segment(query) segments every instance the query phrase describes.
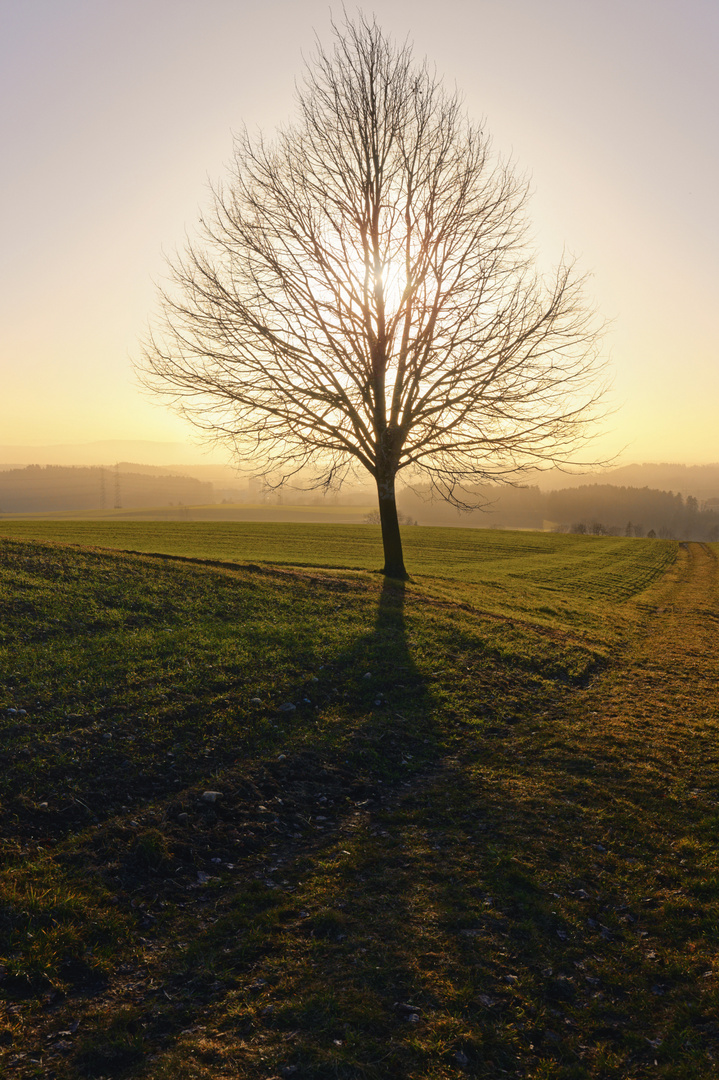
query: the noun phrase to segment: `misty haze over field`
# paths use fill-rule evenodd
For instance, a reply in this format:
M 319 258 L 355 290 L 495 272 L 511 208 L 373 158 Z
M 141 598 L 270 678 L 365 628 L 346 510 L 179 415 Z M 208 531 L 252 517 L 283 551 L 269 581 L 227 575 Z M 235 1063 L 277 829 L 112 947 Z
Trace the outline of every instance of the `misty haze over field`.
M 0 446 L 0 516 L 47 515 L 182 520 L 227 520 L 322 521 L 357 524 L 372 518 L 376 500 L 371 486 L 349 485 L 328 494 L 289 486 L 276 490 L 220 461 L 191 462 L 197 451 L 185 444 L 110 441 L 88 444 L 12 448 Z M 477 490 L 485 504 L 483 509 L 463 514 L 442 501 L 431 501 L 426 490 L 403 487 L 397 501 L 405 520 L 423 525 L 572 531 L 640 537 L 650 534 L 678 539 L 719 540 L 719 464 L 698 466 L 647 463 L 627 465 L 589 474 L 567 473 L 555 469 L 525 474 L 517 485 L 488 485 Z M 150 463 L 131 459 L 145 453 Z M 109 465 L 113 455 L 123 455 Z

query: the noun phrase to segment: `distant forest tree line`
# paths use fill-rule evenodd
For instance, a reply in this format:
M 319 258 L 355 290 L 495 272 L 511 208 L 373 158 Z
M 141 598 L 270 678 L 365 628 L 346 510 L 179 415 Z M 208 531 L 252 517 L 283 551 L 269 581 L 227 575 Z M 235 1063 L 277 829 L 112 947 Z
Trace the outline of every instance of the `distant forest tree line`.
M 599 535 L 652 536 L 669 539 L 711 541 L 719 541 L 719 500 L 708 500 L 701 505 L 695 497 L 650 489 L 618 488 L 607 485 L 590 485 L 573 490 L 570 499 L 565 498 L 570 492 L 555 491 L 548 494 L 547 501 L 553 520 L 560 519 L 573 532 L 585 532 Z
M 640 537 L 652 536 L 682 540 L 719 541 L 719 497 L 700 502 L 694 497 L 649 488 L 623 487 L 607 484 L 590 484 L 577 487 L 543 492 L 537 486 L 488 486 L 477 490 L 485 502 L 483 510 L 461 515 L 449 508 L 423 502 L 423 492 L 406 490 L 399 500 L 404 511 L 425 524 L 431 516 L 433 524 L 544 529 L 589 534 Z
M 589 534 L 639 537 L 652 536 L 682 540 L 719 541 L 719 496 L 701 502 L 694 497 L 656 489 L 604 484 L 590 484 L 544 492 L 536 486 L 489 485 L 472 489 L 472 496 L 483 503 L 483 509 L 464 513 L 441 501 L 428 501 L 428 490 L 405 488 L 399 498 L 401 520 L 405 523 L 483 527 L 546 529 Z M 0 471 L 0 513 L 8 514 L 127 510 L 214 505 L 220 501 L 211 483 L 186 476 L 131 471 L 133 467 L 74 467 L 36 465 Z M 291 505 L 292 495 L 287 492 L 286 502 Z

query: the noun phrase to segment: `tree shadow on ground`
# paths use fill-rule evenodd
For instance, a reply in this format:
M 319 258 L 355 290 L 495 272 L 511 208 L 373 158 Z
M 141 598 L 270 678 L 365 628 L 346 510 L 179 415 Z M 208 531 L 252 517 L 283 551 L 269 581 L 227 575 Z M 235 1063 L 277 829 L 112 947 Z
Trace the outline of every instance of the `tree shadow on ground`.
M 240 762 L 216 772 L 211 784 L 219 793 L 209 802 L 195 789 L 136 808 L 134 822 L 110 821 L 80 836 L 69 853 L 58 852 L 58 863 L 92 872 L 108 883 L 120 908 L 130 904 L 137 915 L 137 930 L 147 946 L 143 960 L 127 966 L 122 978 L 114 973 L 100 992 L 96 978 L 75 987 L 75 993 L 86 994 L 89 1011 L 76 1052 L 76 1075 L 114 1075 L 138 1068 L 153 1045 L 166 1045 L 224 994 L 217 968 L 217 943 L 238 919 L 245 931 L 239 953 L 228 960 L 224 944 L 222 968 L 236 982 L 237 970 L 249 970 L 266 947 L 253 945 L 258 915 L 276 908 L 286 889 L 277 885 L 280 869 L 286 881 L 306 873 L 345 829 L 352 829 L 354 817 L 380 813 L 393 793 L 436 756 L 438 739 L 426 684 L 411 655 L 404 618 L 405 584 L 386 580 L 381 586 L 373 629 L 330 660 L 331 674 L 340 687 L 324 708 L 333 715 L 330 738 L 326 723 L 301 723 L 282 740 L 283 753 L 259 762 Z M 289 696 L 300 702 L 318 691 L 313 681 L 305 681 Z M 164 998 L 158 1000 L 152 984 L 168 978 Z M 398 700 L 412 705 L 404 715 L 394 711 Z
M 174 857 L 152 866 L 131 847 L 114 883 L 122 903 L 135 902 L 143 956 L 90 1003 L 64 1076 L 150 1076 L 154 1079 L 309 1077 L 315 1080 L 508 1075 L 547 1078 L 639 1077 L 658 1064 L 666 1077 L 710 1076 L 719 1037 L 703 972 L 718 895 L 696 839 L 709 820 L 687 796 L 665 811 L 667 764 L 658 752 L 654 770 L 637 770 L 642 740 L 658 738 L 662 720 L 649 716 L 630 747 L 619 728 L 598 730 L 590 717 L 604 690 L 568 691 L 564 684 L 510 725 L 505 700 L 525 685 L 527 674 L 487 659 L 483 711 L 487 726 L 449 723 L 418 662 L 402 583 L 382 585 L 373 628 L 331 659 L 331 696 L 316 726 L 303 722 L 270 761 L 239 763 L 213 777 L 220 798 L 204 803 L 198 790 L 152 809 Z M 313 697 L 316 683 L 298 684 L 293 698 Z M 101 844 L 97 849 L 97 872 L 108 874 Z

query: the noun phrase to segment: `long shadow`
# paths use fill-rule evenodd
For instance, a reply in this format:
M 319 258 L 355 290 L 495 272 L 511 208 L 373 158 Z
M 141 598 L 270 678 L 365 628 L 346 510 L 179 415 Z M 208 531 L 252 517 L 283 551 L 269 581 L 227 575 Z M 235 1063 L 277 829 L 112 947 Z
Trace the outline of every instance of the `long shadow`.
M 244 797 L 273 812 L 277 837 L 266 832 L 248 854 L 242 882 L 214 901 L 221 921 L 166 957 L 170 1010 L 162 1003 L 154 1026 L 170 1048 L 182 1030 L 207 1014 L 237 1013 L 237 1000 L 251 998 L 229 1030 L 242 1047 L 237 1076 L 301 1075 L 309 1077 L 416 1076 L 428 1059 L 408 1046 L 417 1017 L 453 1012 L 458 1005 L 454 988 L 445 999 L 431 981 L 473 984 L 476 965 L 457 953 L 452 926 L 440 956 L 422 937 L 424 919 L 442 922 L 463 889 L 477 890 L 481 876 L 464 883 L 461 866 L 443 853 L 444 842 L 455 848 L 456 808 L 467 780 L 454 761 L 445 762 L 446 741 L 435 703 L 415 659 L 405 611 L 407 594 L 402 582 L 383 582 L 373 628 L 332 660 L 347 730 L 332 743 L 320 732 L 309 740 L 305 731 L 283 759 L 244 775 Z M 468 829 L 462 857 L 478 865 L 484 857 L 488 837 Z M 270 946 L 253 938 L 252 924 L 272 917 L 274 911 L 283 927 Z M 471 1049 L 471 1039 L 460 1039 L 445 1015 L 446 1039 L 460 1064 Z M 238 802 L 211 810 L 214 851 L 224 855 L 217 832 L 228 812 L 237 816 Z M 272 1066 L 253 1055 L 253 1040 L 274 1040 L 281 1047 Z M 304 834 L 291 831 L 296 811 L 304 811 Z M 355 1042 L 351 1052 L 341 1050 L 348 1027 Z M 474 792 L 461 810 L 478 813 Z M 304 683 L 296 693 L 313 694 L 312 683 Z M 421 815 L 424 834 L 418 838 L 415 821 Z M 189 903 L 193 917 L 200 903 Z M 218 984 L 218 964 L 225 972 Z M 503 686 L 508 675 L 497 673 Z M 350 673 L 343 685 L 338 675 Z
M 198 837 L 190 866 L 203 845 L 227 860 L 234 850 L 228 830 L 248 806 L 254 821 L 264 822 L 258 804 L 273 815 L 247 847 L 241 880 L 200 891 L 184 871 L 174 877 L 187 891 L 185 926 L 193 935 L 166 955 L 165 1001 L 147 990 L 140 1018 L 156 1048 L 163 1033 L 177 1077 L 202 1074 L 183 1071 L 181 1029 L 211 1019 L 235 1049 L 237 1077 L 388 1078 L 435 1075 L 587 1077 L 645 1075 L 658 1058 L 668 1075 L 712 1075 L 701 1054 L 716 1050 L 716 1023 L 697 996 L 698 977 L 682 954 L 712 929 L 701 917 L 700 902 L 716 903 L 716 890 L 687 839 L 701 824 L 687 793 L 683 812 L 664 813 L 660 775 L 625 774 L 627 747 L 606 731 L 573 731 L 565 687 L 539 739 L 530 713 L 500 741 L 472 732 L 448 757 L 434 699 L 414 658 L 403 584 L 385 581 L 372 628 L 330 662 L 338 693 L 325 702 L 347 725 L 344 732 L 302 731 L 283 759 L 244 772 L 242 796 L 192 811 Z M 487 675 L 504 689 L 526 676 L 488 661 Z M 671 863 L 674 845 L 693 874 L 687 888 L 685 866 Z M 686 1073 L 670 1072 L 672 1057 L 687 1064 Z M 306 682 L 296 692 L 311 698 L 314 685 Z M 157 878 L 137 890 L 148 896 Z M 662 967 L 661 951 L 673 962 Z
M 420 760 L 431 759 L 432 751 L 421 749 L 432 745 L 431 735 L 435 733 L 435 723 L 432 717 L 432 702 L 425 680 L 412 655 L 405 618 L 406 590 L 403 582 L 385 578 L 380 594 L 374 626 L 371 632 L 358 638 L 346 653 L 337 657 L 336 664 L 354 673 L 353 683 L 346 692 L 355 699 L 359 708 L 350 706 L 348 713 L 363 716 L 362 722 L 355 729 L 347 748 L 355 751 L 380 781 L 393 783 L 403 779 L 402 769 L 416 770 L 418 754 Z
M 614 801 L 620 830 L 631 834 L 633 813 L 621 769 L 621 748 L 546 736 L 542 760 L 522 764 L 521 757 L 533 717 L 493 739 L 487 729 L 452 731 L 415 658 L 409 591 L 402 582 L 383 581 L 371 627 L 326 661 L 322 684 L 306 679 L 288 695 L 300 703 L 294 733 L 288 728 L 277 745 L 283 753 L 226 767 L 212 779 L 221 794 L 213 803 L 192 790 L 137 814 L 143 832 L 155 816 L 173 853 L 172 866 L 147 843 L 129 845 L 112 879 L 122 905 L 134 901 L 139 930 L 156 956 L 118 980 L 80 1029 L 72 1076 L 140 1076 L 193 1078 L 232 1068 L 236 1077 L 387 1078 L 445 1074 L 597 1077 L 613 1054 L 639 1069 L 654 1059 L 656 1032 L 641 1029 L 648 1002 L 669 1000 L 670 988 L 641 942 L 644 925 L 656 936 L 661 927 L 626 902 L 633 863 L 620 867 L 600 826 Z M 481 679 L 498 691 L 484 718 L 506 720 L 506 700 L 528 677 L 487 656 Z M 192 1069 L 183 1032 L 206 1024 L 220 1034 Z M 590 1051 L 573 1034 L 580 1011 L 592 1015 Z M 637 847 L 652 854 L 651 825 L 634 817 Z M 586 784 L 606 762 L 614 771 L 605 793 Z M 102 874 L 103 838 L 99 829 L 95 842 Z M 567 686 L 561 686 L 556 717 L 567 702 Z M 634 970 L 620 970 L 631 953 Z
M 146 1056 L 137 1039 L 140 1025 L 150 1050 L 169 1049 L 182 1031 L 219 1006 L 230 987 L 237 986 L 267 954 L 266 945 L 253 943 L 253 921 L 293 898 L 278 882 L 306 878 L 323 890 L 322 873 L 313 864 L 337 848 L 338 836 L 351 833 L 358 812 L 371 832 L 386 833 L 382 822 L 399 793 L 411 785 L 412 777 L 435 766 L 441 740 L 426 682 L 412 655 L 405 614 L 406 590 L 403 581 L 383 580 L 372 629 L 328 661 L 329 677 L 320 712 L 336 713 L 331 732 L 319 722 L 314 732 L 304 723 L 281 741 L 285 751 L 274 760 L 225 768 L 214 778 L 222 796 L 212 803 L 187 792 L 138 812 L 140 835 L 115 866 L 111 885 L 123 904 L 131 900 L 138 917 L 138 931 L 165 949 L 160 969 L 150 979 L 138 969 L 125 977 L 133 988 L 115 1023 L 104 1015 L 100 1032 L 90 1022 L 76 1052 L 78 1075 L 112 1075 L 142 1067 Z M 94 851 L 101 874 L 105 851 L 115 848 L 125 827 L 109 824 L 82 845 Z M 172 870 L 150 834 L 155 823 L 160 826 L 176 863 Z M 233 940 L 241 930 L 243 940 L 223 962 L 225 974 L 218 980 L 218 949 L 227 954 L 225 934 Z M 318 697 L 317 683 L 305 680 L 289 696 L 297 701 Z M 153 980 L 166 979 L 163 999 L 151 988 Z M 115 1002 L 123 1000 L 122 979 L 112 985 Z M 165 924 L 183 944 L 167 944 Z M 397 955 L 397 965 L 409 968 L 411 959 Z M 323 939 L 327 932 L 320 920 L 315 931 Z M 209 906 L 216 910 L 211 919 L 203 917 Z M 168 925 L 167 905 L 176 911 Z

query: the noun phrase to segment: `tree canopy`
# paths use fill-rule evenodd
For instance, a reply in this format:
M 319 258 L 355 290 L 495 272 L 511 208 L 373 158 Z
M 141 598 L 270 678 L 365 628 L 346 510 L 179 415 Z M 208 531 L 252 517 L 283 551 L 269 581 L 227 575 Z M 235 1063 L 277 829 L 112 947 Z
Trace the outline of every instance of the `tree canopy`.
M 297 90 L 298 119 L 269 139 L 238 135 L 230 177 L 217 187 L 198 234 L 172 264 L 173 283 L 163 294 L 163 312 L 146 345 L 147 381 L 204 429 L 231 442 L 238 456 L 281 483 L 299 474 L 315 485 L 335 486 L 356 469 L 368 470 L 377 484 L 387 574 L 405 576 L 395 499 L 397 474 L 429 483 L 433 492 L 461 507 L 471 503 L 467 490 L 483 480 L 575 455 L 599 400 L 596 323 L 582 296 L 582 277 L 564 260 L 548 279 L 538 273 L 526 230 L 527 183 L 507 164 L 494 160 L 484 128 L 469 122 L 458 94 L 449 92 L 426 64 L 415 61 L 410 45 L 395 45 L 372 20 L 362 18 L 335 28 L 333 48 L 318 47 Z

